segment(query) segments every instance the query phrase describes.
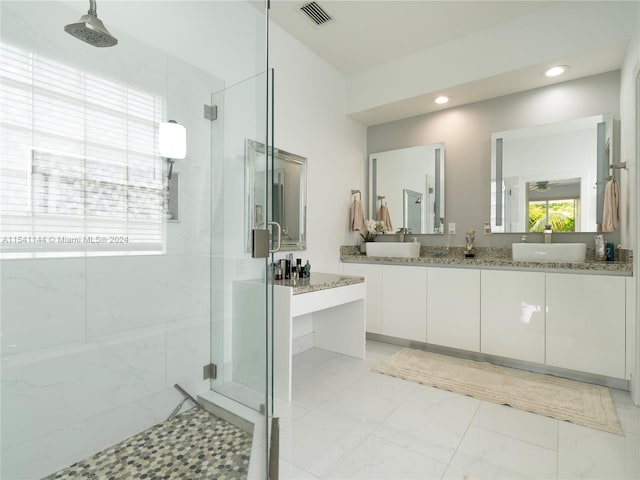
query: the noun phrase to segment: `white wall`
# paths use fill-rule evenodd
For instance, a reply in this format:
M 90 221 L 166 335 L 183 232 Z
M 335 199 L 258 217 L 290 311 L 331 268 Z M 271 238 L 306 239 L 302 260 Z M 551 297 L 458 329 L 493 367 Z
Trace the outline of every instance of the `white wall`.
M 346 81 L 344 76 L 272 22 L 270 28 L 270 62 L 275 70 L 275 112 L 274 143 L 275 147 L 308 158 L 308 190 L 307 223 L 308 247 L 305 252 L 294 252 L 294 258 L 303 257 L 303 265 L 308 258 L 314 272 L 340 272 L 339 245 L 357 244 L 358 234 L 348 230 L 348 215 L 351 199 L 350 189 L 360 189 L 365 196 L 366 168 L 366 128 L 346 117 Z
M 107 24 L 121 41 L 116 49 L 97 50 L 66 35 L 61 26 L 78 19 L 76 12 L 57 2 L 2 2 L 2 40 L 19 44 L 56 59 L 138 88 L 149 88 L 167 98 L 167 116 L 188 126 L 188 158 L 176 163 L 174 172 L 181 174 L 181 222 L 167 225 L 166 255 L 130 255 L 99 257 L 13 259 L 0 261 L 2 334 L 2 479 L 37 479 L 164 420 L 183 397 L 172 387 L 177 382 L 193 393 L 208 387 L 201 379 L 202 366 L 209 362 L 210 346 L 211 124 L 202 117 L 202 105 L 210 101 L 210 93 L 221 88 L 223 82 L 128 36 Z

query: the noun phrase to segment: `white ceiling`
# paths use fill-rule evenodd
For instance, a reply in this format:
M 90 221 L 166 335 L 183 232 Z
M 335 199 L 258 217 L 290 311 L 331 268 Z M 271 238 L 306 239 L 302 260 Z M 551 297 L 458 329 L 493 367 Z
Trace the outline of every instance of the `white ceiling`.
M 400 58 L 419 51 L 452 41 L 459 37 L 495 26 L 515 18 L 552 5 L 558 2 L 542 1 L 532 2 L 496 1 L 492 2 L 476 1 L 407 1 L 403 0 L 385 1 L 362 1 L 319 0 L 315 1 L 335 20 L 318 28 L 299 12 L 299 7 L 307 2 L 287 0 L 276 0 L 271 3 L 271 19 L 343 73 L 350 74 Z
M 639 1 L 495 1 L 315 0 L 334 20 L 321 26 L 314 25 L 299 10 L 305 1 L 272 0 L 270 16 L 272 21 L 301 42 L 346 76 L 348 87 L 347 114 L 368 126 L 477 101 L 620 68 L 629 42 L 640 23 Z M 552 81 L 541 75 L 542 69 L 554 63 L 570 64 L 569 73 Z M 433 104 L 433 100 L 440 92 L 451 96 L 451 102 L 444 107 Z

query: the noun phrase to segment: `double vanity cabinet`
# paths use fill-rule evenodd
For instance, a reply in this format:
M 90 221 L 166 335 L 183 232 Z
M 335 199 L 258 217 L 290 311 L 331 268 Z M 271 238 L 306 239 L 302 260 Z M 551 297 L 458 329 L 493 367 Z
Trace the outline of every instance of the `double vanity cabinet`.
M 516 365 L 540 371 L 551 370 L 579 379 L 595 375 L 623 381 L 628 380 L 633 348 L 629 329 L 633 328 L 632 318 L 627 322 L 626 310 L 631 308 L 633 281 L 629 268 L 582 269 L 578 267 L 552 268 L 539 264 L 513 266 L 508 260 L 499 267 L 492 261 L 475 260 L 431 263 L 431 259 L 422 257 L 412 262 L 395 263 L 393 258 L 372 258 L 342 255 L 344 274 L 365 276 L 366 280 L 367 333 L 382 337 L 460 350 L 476 356 L 508 360 Z M 594 382 L 611 383 L 608 379 L 594 377 Z

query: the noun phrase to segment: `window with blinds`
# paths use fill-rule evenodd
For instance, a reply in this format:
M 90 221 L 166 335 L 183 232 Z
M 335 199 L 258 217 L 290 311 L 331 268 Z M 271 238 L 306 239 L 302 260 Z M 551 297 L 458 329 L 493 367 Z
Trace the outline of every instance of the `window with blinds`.
M 3 42 L 0 46 L 0 252 L 53 252 L 162 251 L 164 247 L 166 198 L 166 179 L 163 159 L 157 155 L 157 127 L 163 116 L 163 97 L 110 81 Z

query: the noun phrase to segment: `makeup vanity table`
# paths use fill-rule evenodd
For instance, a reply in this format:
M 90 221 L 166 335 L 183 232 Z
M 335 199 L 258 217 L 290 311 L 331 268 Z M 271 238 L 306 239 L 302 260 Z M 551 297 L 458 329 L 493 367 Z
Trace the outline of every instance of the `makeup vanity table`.
M 292 364 L 294 355 L 308 348 L 315 347 L 362 359 L 365 359 L 366 301 L 366 287 L 364 277 L 336 274 L 312 273 L 310 278 L 274 281 L 274 392 L 276 397 L 290 402 L 292 397 Z

